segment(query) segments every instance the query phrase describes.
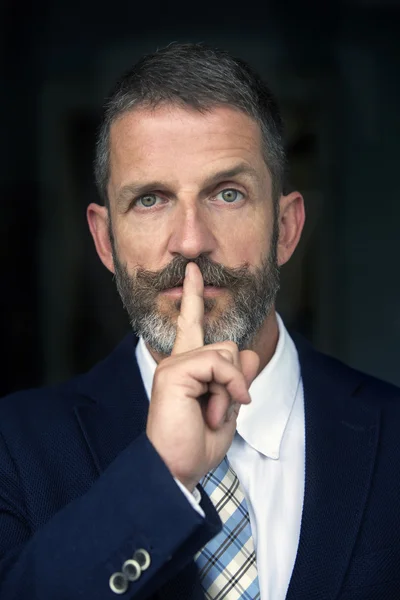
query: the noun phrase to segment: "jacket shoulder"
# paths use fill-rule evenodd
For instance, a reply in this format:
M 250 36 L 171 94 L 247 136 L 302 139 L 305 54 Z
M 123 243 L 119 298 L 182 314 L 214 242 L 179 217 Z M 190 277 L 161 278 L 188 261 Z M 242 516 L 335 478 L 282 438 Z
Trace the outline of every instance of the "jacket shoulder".
M 400 388 L 391 383 L 352 367 L 346 364 L 340 360 L 317 350 L 306 340 L 301 336 L 295 333 L 292 336 L 295 342 L 299 357 L 303 378 L 306 377 L 310 380 L 318 380 L 326 386 L 338 386 L 347 390 L 350 395 L 368 403 L 383 405 L 388 404 L 400 405 Z
M 20 415 L 34 413 L 37 415 L 44 411 L 49 414 L 55 410 L 70 410 L 79 398 L 79 382 L 83 376 L 78 376 L 66 382 L 50 386 L 45 386 L 17 391 L 0 398 L 0 422 L 13 414 L 18 414 Z
M 70 410 L 79 399 L 90 399 L 93 391 L 97 392 L 107 385 L 113 385 L 122 375 L 126 371 L 132 370 L 132 359 L 137 341 L 132 335 L 127 335 L 111 353 L 97 363 L 86 373 L 79 374 L 66 381 L 49 386 L 45 386 L 18 391 L 0 398 L 0 415 L 4 416 L 18 412 L 28 412 L 44 410 Z

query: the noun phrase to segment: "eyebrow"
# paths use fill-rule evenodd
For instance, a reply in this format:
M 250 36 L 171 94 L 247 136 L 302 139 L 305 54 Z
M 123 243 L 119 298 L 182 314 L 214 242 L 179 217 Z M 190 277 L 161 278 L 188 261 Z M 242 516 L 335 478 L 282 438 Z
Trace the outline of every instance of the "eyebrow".
M 246 175 L 252 179 L 259 180 L 259 175 L 255 169 L 249 165 L 245 163 L 239 163 L 239 164 L 227 170 L 220 171 L 208 177 L 205 181 L 203 185 L 203 189 L 207 189 L 211 187 L 220 181 L 230 179 L 239 175 Z
M 204 182 L 202 188 L 202 192 L 207 191 L 221 181 L 231 179 L 239 175 L 244 175 L 251 179 L 258 181 L 260 177 L 257 171 L 253 167 L 246 163 L 240 163 L 229 169 L 220 171 L 219 171 L 209 176 Z M 154 180 L 146 183 L 137 183 L 133 182 L 122 187 L 117 194 L 116 201 L 117 206 L 120 206 L 133 197 L 137 197 L 156 190 L 166 190 L 170 187 L 166 183 L 159 180 Z

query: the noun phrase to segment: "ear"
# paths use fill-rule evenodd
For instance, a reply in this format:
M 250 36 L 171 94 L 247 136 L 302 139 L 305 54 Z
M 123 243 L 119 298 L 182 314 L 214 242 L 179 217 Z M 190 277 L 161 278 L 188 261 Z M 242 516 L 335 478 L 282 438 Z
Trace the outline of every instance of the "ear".
M 304 201 L 302 195 L 296 191 L 284 196 L 282 195 L 279 202 L 279 238 L 277 256 L 279 266 L 283 265 L 290 259 L 300 239 L 305 220 L 305 214 Z
M 87 217 L 89 228 L 93 238 L 98 255 L 105 266 L 114 274 L 114 267 L 111 242 L 109 232 L 109 218 L 108 209 L 104 206 L 99 205 L 95 203 L 91 203 L 87 209 Z

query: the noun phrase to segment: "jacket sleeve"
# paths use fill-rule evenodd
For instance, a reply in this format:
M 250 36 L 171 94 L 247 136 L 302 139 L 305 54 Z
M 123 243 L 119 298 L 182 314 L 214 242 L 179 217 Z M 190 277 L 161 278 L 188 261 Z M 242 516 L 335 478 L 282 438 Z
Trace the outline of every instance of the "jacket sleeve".
M 141 571 L 136 581 L 122 581 L 128 588 L 120 597 L 137 600 L 147 598 L 167 581 L 175 576 L 193 560 L 193 556 L 221 529 L 221 522 L 207 497 L 201 503 L 207 517 L 200 516 L 190 505 L 146 435 L 142 434 L 119 455 L 84 495 L 74 500 L 58 512 L 42 527 L 32 534 L 16 467 L 4 440 L 0 437 L 0 600 L 76 600 L 80 598 L 100 600 L 113 600 L 117 597 L 110 587 L 110 578 L 114 573 L 121 572 L 123 563 L 132 558 L 137 550 L 144 550 L 150 559 L 149 567 Z

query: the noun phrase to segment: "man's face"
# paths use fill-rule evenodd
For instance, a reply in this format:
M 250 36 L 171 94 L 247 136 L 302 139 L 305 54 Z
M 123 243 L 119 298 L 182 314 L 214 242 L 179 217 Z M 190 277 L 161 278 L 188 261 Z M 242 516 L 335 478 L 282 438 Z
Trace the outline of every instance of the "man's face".
M 266 318 L 273 304 L 279 281 L 276 255 L 277 227 L 271 194 L 271 179 L 262 155 L 261 136 L 258 125 L 243 113 L 229 107 L 220 107 L 203 114 L 193 110 L 168 106 L 150 110 L 138 109 L 127 114 L 114 123 L 111 129 L 110 178 L 108 189 L 110 204 L 110 228 L 115 275 L 118 288 L 135 330 L 159 354 L 169 354 L 173 347 L 185 266 L 190 260 L 198 263 L 205 282 L 205 343 L 231 339 L 242 348 L 248 346 Z

